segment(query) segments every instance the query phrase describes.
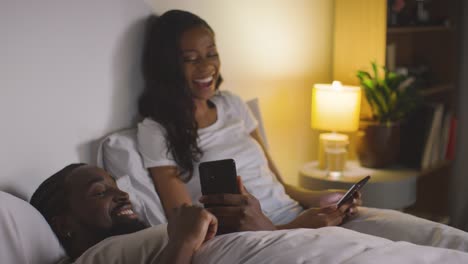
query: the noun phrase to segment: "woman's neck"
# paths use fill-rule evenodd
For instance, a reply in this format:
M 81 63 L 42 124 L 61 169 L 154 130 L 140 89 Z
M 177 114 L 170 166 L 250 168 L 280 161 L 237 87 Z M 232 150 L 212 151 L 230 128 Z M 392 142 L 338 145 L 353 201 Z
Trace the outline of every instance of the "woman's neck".
M 202 128 L 207 127 L 216 122 L 217 118 L 217 113 L 215 105 L 210 102 L 207 100 L 194 100 L 195 109 L 194 113 L 195 117 L 195 119 L 199 128 Z
M 200 100 L 194 99 L 195 112 L 195 116 L 200 115 L 202 115 L 209 111 L 210 109 L 209 101 L 207 100 Z

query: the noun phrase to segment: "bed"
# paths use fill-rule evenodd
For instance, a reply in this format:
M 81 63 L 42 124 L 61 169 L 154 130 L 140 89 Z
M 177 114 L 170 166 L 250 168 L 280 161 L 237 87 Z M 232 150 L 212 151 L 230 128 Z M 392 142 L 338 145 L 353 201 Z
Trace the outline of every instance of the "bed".
M 406 242 L 395 242 L 388 239 L 367 235 L 340 227 L 328 227 L 317 229 L 301 229 L 269 232 L 265 231 L 235 233 L 216 237 L 203 245 L 194 257 L 193 263 L 259 263 L 286 263 L 290 264 L 303 263 L 468 263 L 468 253 L 461 251 L 421 246 Z M 14 196 L 0 191 L 0 233 L 3 241 L 0 250 L 0 263 L 4 264 L 13 263 L 27 263 L 44 264 L 55 263 L 60 259 L 65 256 L 64 252 L 49 226 L 39 213 L 28 203 Z M 139 259 L 152 254 L 153 251 L 161 252 L 167 238 L 165 231 L 166 226 L 162 224 L 152 228 L 156 230 L 147 241 L 164 241 L 152 247 L 149 251 L 140 246 L 137 258 L 133 259 L 131 263 L 140 263 Z M 130 263 L 121 257 L 123 250 L 117 246 L 103 246 L 97 255 L 91 256 L 95 263 Z M 112 237 L 108 242 L 119 241 L 120 237 Z
M 300 229 L 284 231 L 262 232 L 244 232 L 219 236 L 204 244 L 194 257 L 193 263 L 373 263 L 468 263 L 468 234 L 442 224 L 435 224 L 426 220 L 408 216 L 396 211 L 362 208 L 359 216 L 340 227 L 329 227 L 317 229 Z M 129 262 L 139 263 L 139 258 L 161 251 L 167 239 L 165 228 L 166 219 L 161 205 L 147 172 L 143 167 L 141 158 L 136 148 L 136 129 L 128 129 L 111 134 L 100 142 L 97 164 L 107 170 L 116 178 L 118 186 L 129 193 L 135 210 L 154 230 L 151 241 L 160 241 L 164 243 L 152 244 L 150 251 L 141 249 L 140 255 Z M 2 242 L 0 249 L 0 263 L 32 263 L 43 264 L 55 263 L 66 255 L 45 219 L 28 203 L 8 193 L 0 192 L 0 235 Z M 106 246 L 94 258 L 102 259 L 98 263 L 130 263 L 121 257 L 122 251 L 118 246 Z M 105 240 L 109 243 L 119 241 L 119 236 Z M 259 114 L 256 101 L 253 110 Z

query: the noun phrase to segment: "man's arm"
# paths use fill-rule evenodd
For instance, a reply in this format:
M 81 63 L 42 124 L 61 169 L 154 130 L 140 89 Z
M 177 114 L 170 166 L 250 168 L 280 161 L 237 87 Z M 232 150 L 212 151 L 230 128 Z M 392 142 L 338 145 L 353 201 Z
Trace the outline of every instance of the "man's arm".
M 162 253 L 160 260 L 161 263 L 190 264 L 194 253 L 199 249 L 203 242 L 208 241 L 216 235 L 218 221 L 213 215 L 204 209 L 194 206 L 189 206 L 184 204 L 180 207 L 175 209 L 172 215 L 168 220 L 168 231 L 169 241 Z
M 191 263 L 192 255 L 193 257 L 194 251 L 190 244 L 169 241 L 169 242 L 164 249 L 162 253 L 162 255 L 160 259 L 160 263 L 164 263 L 185 264 Z

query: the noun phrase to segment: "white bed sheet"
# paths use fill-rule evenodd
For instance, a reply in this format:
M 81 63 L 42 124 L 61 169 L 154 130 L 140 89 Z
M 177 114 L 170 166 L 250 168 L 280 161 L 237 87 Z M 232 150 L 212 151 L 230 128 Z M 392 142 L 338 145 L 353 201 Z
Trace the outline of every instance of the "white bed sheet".
M 219 236 L 207 242 L 195 253 L 192 264 L 229 264 L 233 263 L 254 264 L 304 264 L 308 263 L 333 264 L 344 263 L 355 264 L 377 263 L 382 264 L 425 263 L 468 263 L 468 253 L 456 250 L 416 245 L 408 242 L 396 242 L 382 238 L 368 235 L 339 227 L 327 227 L 318 229 L 303 229 L 272 231 L 248 232 L 235 233 Z M 115 237 L 108 238 L 90 249 L 77 260 L 74 264 L 101 263 L 160 263 L 158 259 L 167 241 L 166 225 L 159 225 L 136 233 Z M 61 263 L 70 263 L 66 261 Z
M 394 210 L 360 207 L 360 211 L 358 216 L 346 222 L 342 227 L 363 233 L 396 241 L 405 241 L 420 245 L 438 247 L 458 250 L 468 252 L 468 233 L 458 229 L 451 227 L 447 225 L 427 220 Z
M 373 236 L 367 235 L 343 228 L 337 227 L 328 227 L 317 229 L 300 229 L 270 232 L 247 232 L 231 234 L 218 237 L 206 243 L 196 254 L 192 263 L 197 264 L 221 263 L 225 264 L 234 263 L 257 264 L 284 263 L 288 264 L 323 263 L 357 263 L 361 264 L 368 263 L 399 264 L 406 263 L 468 263 L 468 253 L 455 250 L 416 245 L 406 242 L 397 242 Z

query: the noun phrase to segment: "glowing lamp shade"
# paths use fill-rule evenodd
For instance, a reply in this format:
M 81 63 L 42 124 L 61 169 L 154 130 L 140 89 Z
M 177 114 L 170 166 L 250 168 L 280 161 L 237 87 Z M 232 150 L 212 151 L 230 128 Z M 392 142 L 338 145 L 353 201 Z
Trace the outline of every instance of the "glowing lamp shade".
M 360 87 L 352 86 L 343 86 L 339 81 L 334 81 L 332 85 L 328 84 L 316 84 L 312 90 L 311 119 L 311 126 L 313 129 L 344 132 L 352 132 L 358 130 L 361 99 L 361 91 Z
M 358 131 L 361 100 L 361 91 L 360 87 L 350 86 L 343 86 L 339 81 L 335 81 L 331 84 L 317 84 L 313 87 L 312 92 L 311 119 L 311 127 L 314 129 L 330 131 L 334 133 L 321 133 L 319 137 L 319 150 L 318 154 L 319 168 L 328 170 L 328 175 L 332 177 L 340 177 L 345 168 L 347 152 L 346 147 L 349 142 L 347 134 L 339 134 L 335 132 L 351 132 Z

